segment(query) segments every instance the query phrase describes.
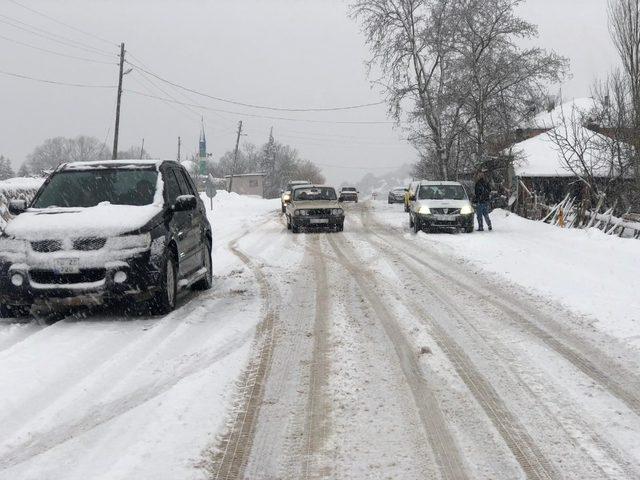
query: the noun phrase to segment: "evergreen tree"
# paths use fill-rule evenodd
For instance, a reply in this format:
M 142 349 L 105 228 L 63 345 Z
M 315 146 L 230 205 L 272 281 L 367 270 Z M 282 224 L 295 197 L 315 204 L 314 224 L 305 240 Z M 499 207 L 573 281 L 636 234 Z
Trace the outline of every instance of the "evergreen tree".
M 30 172 L 28 167 L 27 162 L 23 162 L 20 168 L 17 173 L 17 176 L 20 177 L 26 177 L 30 176 Z
M 11 162 L 8 157 L 0 156 L 0 180 L 5 180 L 11 178 L 15 176 L 14 171 L 12 167 Z

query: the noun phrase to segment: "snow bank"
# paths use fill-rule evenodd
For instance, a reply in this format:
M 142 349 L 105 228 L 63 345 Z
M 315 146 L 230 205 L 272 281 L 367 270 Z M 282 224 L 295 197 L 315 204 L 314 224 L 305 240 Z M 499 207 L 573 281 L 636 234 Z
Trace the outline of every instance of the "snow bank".
M 575 313 L 592 317 L 596 328 L 640 346 L 640 241 L 609 236 L 596 229 L 587 230 L 563 229 L 540 222 L 531 221 L 502 210 L 495 210 L 491 216 L 495 230 L 468 234 L 421 234 L 419 241 L 443 254 L 451 254 L 485 271 L 515 283 L 531 292 L 558 302 Z M 395 206 L 382 205 L 378 201 L 375 206 L 378 217 L 386 223 L 408 229 L 408 217 Z

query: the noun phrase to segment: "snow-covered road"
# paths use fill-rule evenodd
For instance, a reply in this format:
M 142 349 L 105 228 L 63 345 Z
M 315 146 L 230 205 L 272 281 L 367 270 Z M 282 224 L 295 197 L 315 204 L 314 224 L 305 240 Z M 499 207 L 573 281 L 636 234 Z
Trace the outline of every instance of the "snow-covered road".
M 553 254 L 541 255 L 542 241 L 557 234 L 519 221 L 496 219 L 508 231 L 495 237 L 498 248 L 490 245 L 487 235 L 410 234 L 402 207 L 373 202 L 348 207 L 345 233 L 290 234 L 277 212 L 278 203 L 221 195 L 214 208 L 216 286 L 211 292 L 185 297 L 178 311 L 164 318 L 117 318 L 107 312 L 81 319 L 68 319 L 47 327 L 9 322 L 0 325 L 0 479 L 300 479 L 323 478 L 346 479 L 640 479 L 640 353 L 634 340 L 636 298 L 625 284 L 593 306 L 566 298 L 567 282 L 577 274 L 565 273 L 537 289 L 526 283 L 554 262 Z M 558 249 L 581 245 L 595 258 L 613 246 L 558 236 Z M 526 276 L 512 266 L 519 253 L 537 258 L 537 269 Z M 583 276 L 603 267 L 596 262 L 574 266 Z M 634 252 L 635 244 L 621 243 L 620 250 Z M 578 291 L 579 298 L 590 298 L 589 291 Z M 626 328 L 611 325 L 619 317 Z

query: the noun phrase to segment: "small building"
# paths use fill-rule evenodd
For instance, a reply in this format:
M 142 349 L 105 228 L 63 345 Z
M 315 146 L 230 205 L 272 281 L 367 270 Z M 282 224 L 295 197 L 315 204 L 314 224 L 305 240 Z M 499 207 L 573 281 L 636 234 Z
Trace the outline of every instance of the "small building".
M 264 197 L 264 179 L 267 174 L 261 173 L 249 173 L 245 174 L 229 175 L 225 176 L 226 186 L 227 191 L 231 191 L 241 195 L 248 195 Z

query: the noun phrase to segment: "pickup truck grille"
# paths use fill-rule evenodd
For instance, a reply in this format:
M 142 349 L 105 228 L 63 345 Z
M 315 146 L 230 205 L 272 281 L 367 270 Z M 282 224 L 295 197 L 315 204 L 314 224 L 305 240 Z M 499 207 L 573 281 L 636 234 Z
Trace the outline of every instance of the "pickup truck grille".
M 31 242 L 32 249 L 37 252 L 43 253 L 47 253 L 54 252 L 62 250 L 62 242 L 58 240 L 43 240 L 41 241 L 35 241 Z
M 73 245 L 75 250 L 84 251 L 93 251 L 102 249 L 106 243 L 106 238 L 81 238 L 74 240 Z
M 48 270 L 31 270 L 29 273 L 32 281 L 42 284 L 57 285 L 61 285 L 83 283 L 89 283 L 101 281 L 105 278 L 106 272 L 105 268 L 97 268 L 95 269 L 82 269 L 79 273 L 67 274 L 59 274 L 54 271 Z
M 460 214 L 461 209 L 459 208 L 434 208 L 430 209 L 432 214 L 447 215 L 456 215 Z

